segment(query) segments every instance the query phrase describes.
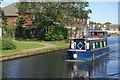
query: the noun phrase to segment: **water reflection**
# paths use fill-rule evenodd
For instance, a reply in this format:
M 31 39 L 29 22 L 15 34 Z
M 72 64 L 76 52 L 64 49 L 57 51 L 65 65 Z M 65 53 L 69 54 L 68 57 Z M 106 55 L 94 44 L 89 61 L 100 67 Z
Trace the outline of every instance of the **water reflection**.
M 85 79 L 91 78 L 118 78 L 118 42 L 117 37 L 110 37 L 108 41 L 108 45 L 110 46 L 110 50 L 114 52 L 111 53 L 101 57 L 94 61 L 88 62 L 68 62 L 64 60 L 66 60 L 66 56 L 67 52 L 66 50 L 55 51 L 50 53 L 51 54 L 45 55 L 40 55 L 23 58 L 14 60 L 8 61 L 3 62 L 3 66 L 2 77 L 7 78 L 81 78 L 83 80 L 83 78 L 87 78 Z M 120 59 L 119 60 L 120 62 Z M 111 79 L 108 79 L 109 80 Z
M 69 75 L 70 75 L 70 78 L 90 78 L 88 77 L 95 78 L 99 78 L 100 75 L 104 77 L 106 74 L 107 76 L 106 68 L 107 70 L 107 63 L 109 55 L 109 54 L 106 55 L 94 61 L 84 62 L 70 62 L 68 63 L 68 67 L 72 69 L 72 70 Z M 71 65 L 73 66 L 70 66 Z

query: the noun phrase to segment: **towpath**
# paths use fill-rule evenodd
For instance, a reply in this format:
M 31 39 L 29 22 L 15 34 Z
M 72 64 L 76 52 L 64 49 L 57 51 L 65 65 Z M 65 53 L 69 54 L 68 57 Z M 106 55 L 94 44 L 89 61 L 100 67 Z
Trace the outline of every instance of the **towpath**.
M 26 43 L 32 43 L 44 45 L 46 46 L 42 47 L 29 49 L 19 50 L 22 51 L 27 51 L 38 50 L 46 48 L 58 46 L 56 45 L 48 44 L 44 43 L 32 42 L 23 42 Z

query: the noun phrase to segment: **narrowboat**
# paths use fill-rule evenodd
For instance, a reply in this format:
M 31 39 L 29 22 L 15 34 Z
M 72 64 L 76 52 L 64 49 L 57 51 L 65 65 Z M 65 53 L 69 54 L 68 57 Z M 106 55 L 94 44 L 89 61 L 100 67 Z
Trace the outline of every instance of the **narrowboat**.
M 87 32 L 87 34 L 85 38 L 77 39 L 71 39 L 70 41 L 70 45 L 68 50 L 67 51 L 68 55 L 67 53 L 67 60 L 76 60 L 87 61 L 94 60 L 99 57 L 101 57 L 101 56 L 106 54 L 109 53 L 109 48 L 107 44 L 107 39 L 108 35 L 107 31 L 100 31 L 95 30 Z

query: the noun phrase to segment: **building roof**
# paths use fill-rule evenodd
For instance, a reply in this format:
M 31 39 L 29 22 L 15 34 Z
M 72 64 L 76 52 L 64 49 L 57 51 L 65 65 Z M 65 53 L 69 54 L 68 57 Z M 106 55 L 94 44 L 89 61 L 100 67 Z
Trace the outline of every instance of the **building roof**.
M 93 25 L 96 25 L 98 28 L 99 26 L 100 25 L 100 28 L 107 28 L 114 29 L 118 29 L 118 25 L 116 24 L 112 24 L 108 25 L 102 24 L 90 24 L 89 27 L 92 28 L 93 28 Z
M 115 29 L 118 29 L 119 26 L 115 24 L 110 24 L 109 28 L 113 29 L 111 28 Z
M 3 12 L 4 10 L 5 16 L 18 16 L 18 8 L 16 6 L 17 3 L 14 3 L 12 4 L 2 8 Z

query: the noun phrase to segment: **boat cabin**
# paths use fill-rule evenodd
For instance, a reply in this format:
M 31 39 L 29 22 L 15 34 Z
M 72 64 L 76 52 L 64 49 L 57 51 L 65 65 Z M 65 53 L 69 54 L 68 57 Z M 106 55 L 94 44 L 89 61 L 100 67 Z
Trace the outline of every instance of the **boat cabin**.
M 101 38 L 106 40 L 107 38 L 107 34 L 108 36 L 107 31 L 97 31 L 93 30 L 95 31 L 90 31 L 90 38 Z
M 74 50 L 75 49 L 83 51 L 93 50 L 101 48 L 107 47 L 107 41 L 104 39 L 99 39 L 95 38 L 97 39 L 87 38 L 89 39 L 73 39 L 70 41 L 70 45 L 69 49 L 73 49 Z
M 95 31 L 89 31 L 89 36 L 85 38 L 81 39 L 72 39 L 70 42 L 70 48 L 68 49 L 72 49 L 85 50 L 93 50 L 101 48 L 107 47 L 107 31 L 97 31 L 93 30 Z
M 107 31 L 97 31 L 93 30 L 95 31 L 89 31 L 87 32 L 87 36 L 79 39 L 71 39 L 70 41 L 70 45 L 68 51 L 68 59 L 73 60 L 91 60 L 95 58 L 97 58 L 105 54 L 109 51 L 109 47 L 107 45 Z

